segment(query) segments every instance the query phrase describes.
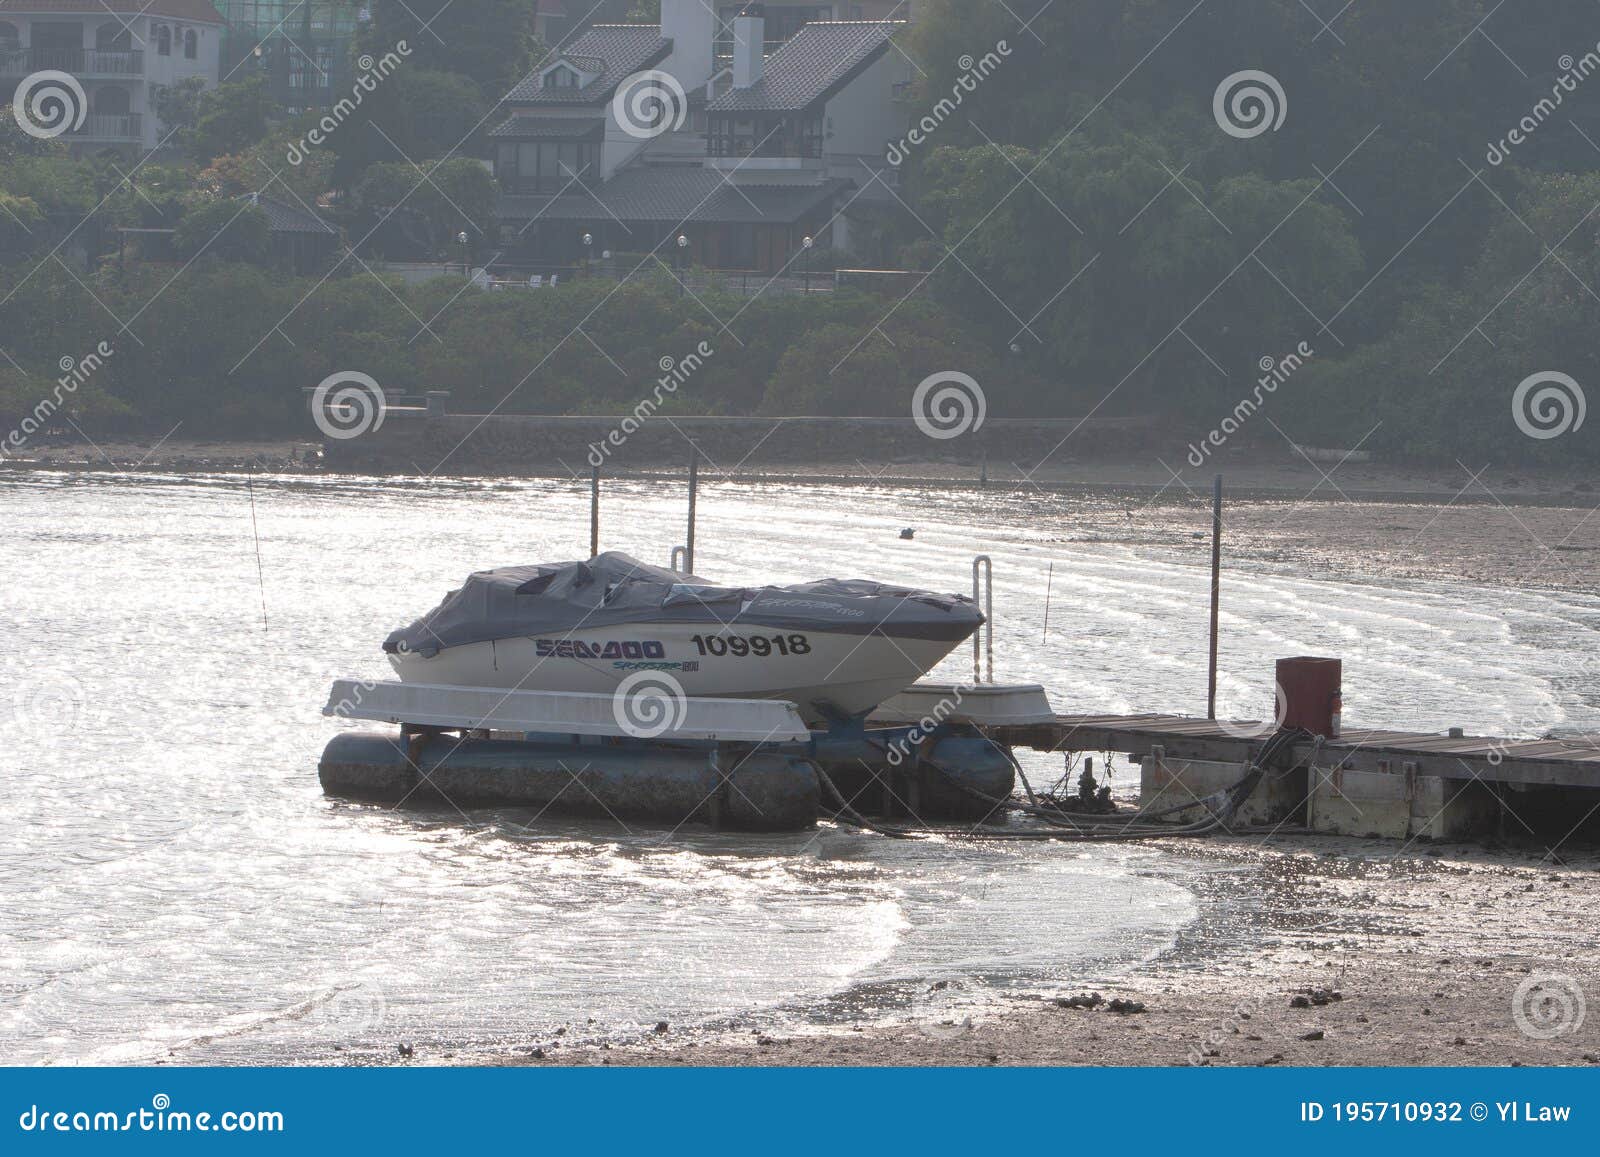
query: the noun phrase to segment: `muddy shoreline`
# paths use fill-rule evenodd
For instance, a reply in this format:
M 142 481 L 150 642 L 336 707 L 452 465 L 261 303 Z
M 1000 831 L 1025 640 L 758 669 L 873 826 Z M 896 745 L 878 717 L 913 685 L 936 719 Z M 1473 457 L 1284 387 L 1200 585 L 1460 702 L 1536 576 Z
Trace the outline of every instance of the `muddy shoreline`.
M 1062 976 L 1055 996 L 1008 1000 L 994 1013 L 922 1016 L 888 1029 L 861 1025 L 801 1034 L 774 1034 L 751 1028 L 699 1039 L 672 1028 L 601 1047 L 568 1047 L 553 1033 L 488 1063 L 548 1065 L 840 1066 L 933 1065 L 1259 1066 L 1264 1065 L 1412 1066 L 1600 1065 L 1600 1028 L 1592 1014 L 1575 1031 L 1544 1039 L 1519 1027 L 1519 989 L 1553 973 L 1600 999 L 1600 949 L 1593 932 L 1600 914 L 1600 858 L 1590 851 L 1552 857 L 1545 848 L 1427 847 L 1323 836 L 1239 837 L 1168 848 L 1192 864 L 1202 914 L 1156 962 L 1121 976 Z M 1540 1032 L 1539 1011 L 1523 998 L 1521 1022 Z M 1134 1002 L 1143 1011 L 1113 1012 L 1113 1001 Z
M 1600 589 L 1600 478 L 1566 472 L 1416 467 L 1353 462 L 1341 468 L 1287 460 L 1266 462 L 1253 459 L 1226 465 L 1226 558 L 1326 578 L 1380 577 L 1411 581 L 1456 580 L 1500 587 L 1594 592 Z M 1104 544 L 1192 553 L 1199 565 L 1209 549 L 1212 473 L 1174 472 L 1147 456 L 1110 456 L 1091 460 L 1061 461 L 1025 478 L 1015 467 L 992 464 L 986 486 L 970 465 L 921 461 L 869 466 L 858 462 L 701 472 L 702 485 L 796 484 L 884 489 L 968 488 L 982 502 L 1025 505 L 1052 529 L 1046 545 L 1067 552 L 1076 544 Z M 325 476 L 316 443 L 205 443 L 170 440 L 159 445 L 113 443 L 42 448 L 37 459 L 6 462 L 0 475 L 70 477 L 259 474 Z M 588 476 L 554 468 L 500 476 L 542 481 L 558 487 L 588 487 Z M 608 482 L 669 480 L 681 486 L 682 472 L 610 472 Z
M 1549 469 L 1453 463 L 1311 462 L 1280 446 L 1271 452 L 1229 452 L 1196 469 L 1179 453 L 1148 447 L 1116 452 L 1102 446 L 1091 453 L 1057 451 L 1041 466 L 997 451 L 984 466 L 964 455 L 935 458 L 901 455 L 867 461 L 849 456 L 770 461 L 759 455 L 723 464 L 701 458 L 701 479 L 707 483 L 769 480 L 799 483 L 857 483 L 889 486 L 968 485 L 1001 493 L 1046 490 L 1084 490 L 1173 495 L 1208 501 L 1214 475 L 1224 474 L 1229 494 L 1242 499 L 1293 496 L 1308 501 L 1337 501 L 1344 497 L 1405 501 L 1452 500 L 1459 504 L 1566 505 L 1591 508 L 1600 504 L 1600 469 Z M 500 462 L 484 469 L 446 461 L 436 470 L 406 461 L 335 470 L 320 442 L 309 440 L 192 440 L 173 437 L 161 440 L 53 441 L 36 443 L 0 461 L 0 471 L 84 471 L 134 474 L 199 473 L 367 474 L 374 477 L 505 478 L 588 480 L 589 464 L 576 452 L 565 465 L 549 456 L 531 457 L 514 467 Z M 682 466 L 630 465 L 623 459 L 605 464 L 606 477 L 643 479 L 682 476 L 692 453 L 685 452 Z

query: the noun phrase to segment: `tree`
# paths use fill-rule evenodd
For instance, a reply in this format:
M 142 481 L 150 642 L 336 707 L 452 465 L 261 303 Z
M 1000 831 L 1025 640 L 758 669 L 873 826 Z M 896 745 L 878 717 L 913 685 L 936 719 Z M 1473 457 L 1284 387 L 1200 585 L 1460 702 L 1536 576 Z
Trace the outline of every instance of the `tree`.
M 368 236 L 394 218 L 417 220 L 422 232 L 419 240 L 438 256 L 449 251 L 458 232 L 468 232 L 470 245 L 477 246 L 484 237 L 494 236 L 498 185 L 481 163 L 464 157 L 437 162 L 422 162 L 419 167 L 406 163 L 381 163 L 370 166 L 353 194 L 358 216 L 357 238 Z
M 257 75 L 238 81 L 225 83 L 207 91 L 199 98 L 190 151 L 198 158 L 205 160 L 240 151 L 264 138 L 267 134 L 269 119 L 275 114 L 275 106 L 267 93 L 265 78 Z
M 352 115 L 327 137 L 337 159 L 333 175 L 343 187 L 355 184 L 369 165 L 379 162 L 419 162 L 451 154 L 463 155 L 463 147 L 484 120 L 484 103 L 477 85 L 465 77 L 449 72 L 409 65 L 383 81 Z
M 66 154 L 66 146 L 55 140 L 38 138 L 24 131 L 17 123 L 12 105 L 9 101 L 0 104 L 0 162 L 8 162 L 25 157 L 34 157 Z
M 192 178 L 196 190 L 208 197 L 230 197 L 256 192 L 266 193 L 291 204 L 313 207 L 332 186 L 334 156 L 326 149 L 304 147 L 306 123 L 314 114 L 307 114 L 288 123 L 274 127 L 266 138 L 239 152 L 218 157 Z
M 270 244 L 270 226 L 266 214 L 257 206 L 241 200 L 217 200 L 191 208 L 178 223 L 173 238 L 173 248 L 182 259 L 192 259 L 203 254 L 222 260 L 242 261 L 260 264 L 266 261 Z
M 187 150 L 194 146 L 194 132 L 202 112 L 202 101 L 206 88 L 206 80 L 202 77 L 189 77 L 170 85 L 158 85 L 153 88 L 154 109 L 161 124 L 163 133 L 174 147 Z
M 923 217 L 938 234 L 931 251 L 940 297 L 984 328 L 999 349 L 1015 345 L 1041 374 L 1064 377 L 1070 388 L 1053 405 L 1078 410 L 1110 400 L 1114 410 L 1210 408 L 1230 390 L 1228 375 L 1253 381 L 1259 360 L 1291 348 L 1302 338 L 1322 339 L 1317 318 L 1339 309 L 1363 265 L 1360 249 L 1343 214 L 1309 197 L 1310 183 L 1270 181 L 1256 174 L 1226 178 L 1211 186 L 1178 174 L 1185 165 L 1158 142 L 1108 130 L 1074 148 L 1042 152 L 1013 148 L 939 148 L 926 165 Z M 1020 189 L 1018 172 L 1032 175 Z
M 494 105 L 528 72 L 542 47 L 532 32 L 536 0 L 477 0 L 467 5 L 456 5 L 450 0 L 375 0 L 371 7 L 372 17 L 359 40 L 363 50 L 379 56 L 403 40 L 410 50 L 408 66 L 454 73 L 475 83 L 484 101 Z

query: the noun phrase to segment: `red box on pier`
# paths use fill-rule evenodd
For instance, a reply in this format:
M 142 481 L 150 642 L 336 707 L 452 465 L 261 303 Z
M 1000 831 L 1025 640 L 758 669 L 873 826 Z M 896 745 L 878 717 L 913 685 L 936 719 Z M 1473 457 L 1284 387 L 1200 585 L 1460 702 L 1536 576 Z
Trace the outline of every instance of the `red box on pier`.
M 1281 697 L 1281 710 L 1285 713 L 1280 725 L 1286 728 L 1300 728 L 1312 734 L 1332 739 L 1339 737 L 1342 711 L 1342 661 L 1334 658 L 1296 657 L 1277 660 L 1276 678 Z

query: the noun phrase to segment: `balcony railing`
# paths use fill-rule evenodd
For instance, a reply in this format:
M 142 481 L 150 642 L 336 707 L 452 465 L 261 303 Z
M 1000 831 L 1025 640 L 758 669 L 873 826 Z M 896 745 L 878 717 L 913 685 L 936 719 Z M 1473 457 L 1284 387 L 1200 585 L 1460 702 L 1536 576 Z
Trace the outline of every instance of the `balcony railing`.
M 84 140 L 130 142 L 142 141 L 142 113 L 115 114 L 92 113 L 87 115 L 81 128 L 66 135 L 68 140 Z
M 18 77 L 44 70 L 64 71 L 78 77 L 140 77 L 144 75 L 144 52 L 139 50 L 13 48 L 0 50 L 0 76 Z

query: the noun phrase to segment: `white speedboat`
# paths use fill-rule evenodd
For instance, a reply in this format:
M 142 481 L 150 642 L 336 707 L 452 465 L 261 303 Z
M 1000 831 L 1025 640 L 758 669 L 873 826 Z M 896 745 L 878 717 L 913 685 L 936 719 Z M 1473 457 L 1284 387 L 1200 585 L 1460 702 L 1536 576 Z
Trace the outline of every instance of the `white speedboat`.
M 402 682 L 533 691 L 612 693 L 637 672 L 667 675 L 690 697 L 789 700 L 810 724 L 863 715 L 925 675 L 983 624 L 983 616 L 971 599 L 859 580 L 830 580 L 784 587 L 729 588 L 610 552 L 589 561 L 478 572 L 421 620 L 391 635 L 383 645 Z

